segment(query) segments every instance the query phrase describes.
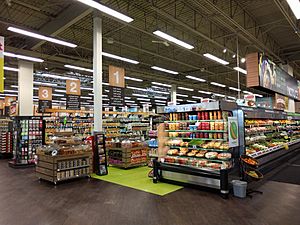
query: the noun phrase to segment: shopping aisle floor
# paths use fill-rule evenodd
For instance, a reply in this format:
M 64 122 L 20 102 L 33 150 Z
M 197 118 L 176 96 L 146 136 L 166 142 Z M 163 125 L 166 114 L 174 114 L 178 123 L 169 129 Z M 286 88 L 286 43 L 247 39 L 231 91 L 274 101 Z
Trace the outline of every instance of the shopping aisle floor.
M 47 182 L 39 182 L 36 178 L 33 169 L 16 170 L 8 167 L 6 161 L 0 161 L 0 225 L 107 225 L 200 225 L 233 225 L 237 224 L 250 225 L 298 225 L 300 220 L 300 189 L 299 185 L 271 181 L 262 186 L 263 195 L 258 195 L 251 199 L 242 200 L 234 198 L 223 200 L 216 194 L 189 188 L 185 188 L 162 197 L 141 191 L 121 186 L 103 181 L 84 179 L 59 185 L 55 187 Z

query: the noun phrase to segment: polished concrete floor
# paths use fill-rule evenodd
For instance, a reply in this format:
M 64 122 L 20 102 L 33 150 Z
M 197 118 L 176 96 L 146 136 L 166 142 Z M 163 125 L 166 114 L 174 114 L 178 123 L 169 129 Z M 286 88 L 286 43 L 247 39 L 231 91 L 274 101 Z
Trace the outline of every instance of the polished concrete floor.
M 260 188 L 265 194 L 257 195 L 252 199 L 241 200 L 232 197 L 228 200 L 221 199 L 217 194 L 189 188 L 185 188 L 181 190 L 162 197 L 113 184 L 102 181 L 85 179 L 61 184 L 56 187 L 46 182 L 39 182 L 36 178 L 33 169 L 16 170 L 8 167 L 6 161 L 0 161 L 0 225 L 128 225 L 236 225 L 300 225 L 300 186 L 281 182 L 268 181 Z

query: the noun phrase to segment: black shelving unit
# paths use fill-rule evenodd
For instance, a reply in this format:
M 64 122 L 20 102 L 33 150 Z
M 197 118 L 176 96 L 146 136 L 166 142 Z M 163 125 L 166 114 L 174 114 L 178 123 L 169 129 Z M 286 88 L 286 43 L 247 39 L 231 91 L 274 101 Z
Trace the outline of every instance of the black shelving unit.
M 37 147 L 45 144 L 45 122 L 42 117 L 21 116 L 13 117 L 13 140 L 14 138 L 13 147 L 13 159 L 9 162 L 9 166 L 15 168 L 20 168 L 33 166 L 35 165 L 34 156 L 35 156 Z
M 108 174 L 107 163 L 107 157 L 105 143 L 105 136 L 103 132 L 94 132 L 94 142 L 93 146 L 94 156 L 94 172 L 98 175 L 106 175 Z
M 13 140 L 12 136 L 13 132 L 13 124 L 12 119 L 11 121 L 9 117 L 4 117 L 0 116 L 0 159 L 7 159 L 12 158 L 13 154 L 12 155 Z

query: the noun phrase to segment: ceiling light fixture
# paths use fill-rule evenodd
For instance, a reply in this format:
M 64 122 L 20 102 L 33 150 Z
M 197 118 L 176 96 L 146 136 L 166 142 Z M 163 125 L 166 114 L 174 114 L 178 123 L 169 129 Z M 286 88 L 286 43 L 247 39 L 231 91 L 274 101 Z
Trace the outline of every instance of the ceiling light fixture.
M 226 87 L 226 85 L 215 82 L 211 82 L 212 85 L 220 87 L 224 87 L 222 88 Z
M 180 40 L 165 33 L 161 31 L 157 30 L 152 33 L 160 37 L 176 44 L 182 47 L 189 49 L 189 50 L 194 49 L 194 46 L 191 45 Z
M 79 98 L 84 99 L 93 99 L 93 97 L 82 96 Z
M 98 10 L 102 12 L 125 22 L 129 23 L 133 21 L 133 18 L 127 16 L 112 9 L 99 3 L 92 0 L 76 0 L 78 1 L 89 6 Z
M 155 100 L 155 102 L 166 103 L 166 101 L 160 100 Z
M 234 67 L 233 69 L 244 74 L 247 74 L 247 71 L 239 67 Z
M 233 90 L 239 92 L 242 90 L 237 88 L 231 87 L 228 88 L 231 90 Z
M 216 93 L 213 94 L 216 96 L 221 97 L 225 97 L 225 95 Z
M 298 0 L 287 0 L 287 2 L 289 5 L 295 16 L 299 21 L 300 18 L 300 1 Z
M 125 97 L 125 99 L 131 99 L 131 97 Z
M 179 102 L 185 101 L 182 99 L 177 99 L 178 103 Z
M 166 87 L 171 87 L 172 85 L 162 83 L 156 82 L 151 82 L 152 84 Z
M 135 101 L 129 100 L 125 100 L 126 103 L 135 103 Z
M 48 83 L 35 81 L 34 80 L 33 84 L 38 85 L 52 86 L 59 86 L 57 84 L 53 83 Z
M 243 91 L 243 93 L 251 95 L 254 93 L 247 91 Z
M 143 80 L 141 79 L 130 77 L 127 76 L 123 77 L 127 80 L 130 80 L 139 82 L 143 82 Z
M 64 95 L 62 94 L 52 94 L 52 96 L 59 97 L 64 97 Z
M 231 99 L 236 100 L 236 97 L 231 96 L 227 96 L 227 98 Z
M 154 96 L 155 99 L 168 99 L 168 97 L 158 96 Z
M 68 77 L 57 75 L 44 73 L 42 74 L 36 74 L 34 75 L 45 77 L 56 79 L 67 80 L 80 80 L 77 78 Z
M 10 67 L 4 66 L 4 70 L 17 72 L 20 70 L 17 68 Z
M 206 53 L 202 55 L 204 55 L 204 56 L 210 59 L 223 65 L 227 65 L 230 63 L 213 55 L 209 53 Z
M 108 53 L 104 52 L 102 52 L 102 54 L 103 56 L 115 59 L 126 62 L 134 64 L 139 64 L 139 62 L 135 60 L 133 60 L 123 57 Z
M 202 97 L 196 96 L 192 96 L 192 98 L 197 99 L 204 99 Z
M 177 75 L 180 73 L 170 70 L 155 66 L 150 67 L 155 70 L 161 71 L 164 72 L 171 74 Z
M 188 102 L 193 103 L 197 103 L 197 101 L 189 100 L 185 100 Z
M 246 61 L 247 60 L 243 57 L 243 59 L 242 57 L 240 61 L 242 62 L 240 63 L 245 63 Z
M 199 90 L 198 92 L 200 93 L 209 95 L 213 93 L 207 91 L 203 91 Z
M 150 101 L 150 99 L 141 98 L 137 98 L 137 100 L 142 101 Z
M 71 69 L 80 70 L 81 71 L 92 72 L 93 74 L 93 69 L 89 69 L 85 68 L 72 65 L 64 65 L 64 67 Z
M 133 93 L 132 95 L 138 97 L 148 97 L 148 95 L 138 94 Z
M 184 97 L 188 97 L 188 95 L 180 94 L 176 94 L 176 96 Z
M 13 93 L 18 93 L 18 91 L 16 90 L 4 90 L 4 92 Z
M 186 78 L 194 80 L 201 82 L 206 82 L 206 80 L 196 77 L 192 76 L 186 76 Z
M 258 94 L 253 94 L 257 97 L 261 97 L 262 99 L 263 95 Z
M 7 30 L 17 33 L 21 34 L 35 38 L 42 40 L 43 40 L 54 43 L 61 45 L 68 46 L 66 47 L 76 48 L 77 46 L 77 45 L 72 43 L 60 40 L 55 38 L 49 37 L 39 34 L 32 32 L 17 28 L 13 27 L 8 27 Z
M 224 55 L 227 51 L 227 49 L 225 47 L 223 50 Z
M 19 59 L 21 59 L 35 62 L 39 62 L 41 63 L 45 61 L 42 59 L 28 56 L 20 55 L 8 52 L 4 52 L 4 54 L 3 52 L 4 56 L 11 57 Z
M 178 87 L 178 89 L 182 90 L 191 91 L 191 92 L 195 90 L 194 89 L 183 87 Z

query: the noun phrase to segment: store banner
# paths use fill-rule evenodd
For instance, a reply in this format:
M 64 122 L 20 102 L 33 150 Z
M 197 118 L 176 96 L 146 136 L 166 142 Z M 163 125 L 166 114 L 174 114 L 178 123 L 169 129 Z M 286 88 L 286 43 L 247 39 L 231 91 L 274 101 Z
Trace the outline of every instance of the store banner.
M 117 67 L 110 65 L 109 66 L 109 84 L 112 86 L 123 88 L 125 87 L 125 69 L 123 68 Z
M 80 80 L 67 80 L 66 83 L 66 109 L 69 110 L 80 110 L 80 105 L 81 107 L 80 100 L 81 93 L 80 84 Z
M 52 107 L 52 88 L 50 87 L 39 87 L 39 97 L 38 108 L 38 112 L 41 113 L 45 112 L 46 109 L 51 109 Z
M 0 93 L 2 92 L 3 94 L 4 90 L 4 37 L 0 36 Z
M 110 92 L 109 93 L 110 105 L 113 106 L 124 106 L 124 97 L 125 77 L 125 69 L 123 68 L 117 67 L 110 65 L 109 66 L 109 82 L 110 86 L 109 88 Z
M 229 143 L 229 147 L 235 147 L 239 146 L 239 134 L 238 125 L 238 121 L 237 117 L 228 117 L 228 131 Z
M 252 107 L 256 107 L 256 96 L 252 94 L 253 95 L 244 95 L 245 106 Z
M 4 115 L 6 116 L 10 116 L 10 107 L 12 102 L 16 102 L 16 100 L 17 98 L 13 96 L 6 96 L 5 98 L 5 102 Z

